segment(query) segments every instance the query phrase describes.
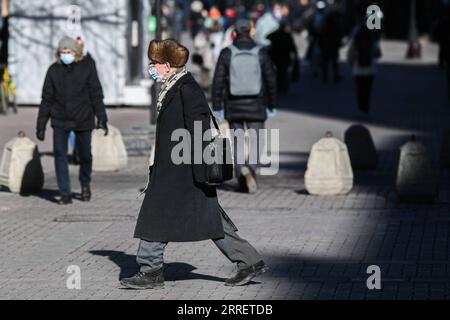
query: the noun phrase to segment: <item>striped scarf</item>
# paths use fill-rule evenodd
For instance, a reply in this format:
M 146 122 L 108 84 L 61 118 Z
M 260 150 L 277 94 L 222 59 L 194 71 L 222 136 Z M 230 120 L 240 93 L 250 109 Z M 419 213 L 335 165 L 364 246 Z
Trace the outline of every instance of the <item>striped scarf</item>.
M 179 79 L 188 73 L 186 66 L 184 66 L 171 75 L 168 80 L 164 82 L 161 88 L 157 102 L 157 109 L 158 115 L 161 110 L 162 106 L 162 105 L 166 96 L 168 92 L 174 85 Z

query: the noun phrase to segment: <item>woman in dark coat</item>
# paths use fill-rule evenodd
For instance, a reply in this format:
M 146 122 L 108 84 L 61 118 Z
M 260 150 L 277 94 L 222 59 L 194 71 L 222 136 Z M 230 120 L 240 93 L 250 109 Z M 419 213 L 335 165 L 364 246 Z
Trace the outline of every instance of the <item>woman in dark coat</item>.
M 163 253 L 168 242 L 191 242 L 212 239 L 221 251 L 233 262 L 237 263 L 239 271 L 234 277 L 226 280 L 226 285 L 234 286 L 247 284 L 256 276 L 265 271 L 266 267 L 260 255 L 251 245 L 236 234 L 237 229 L 218 203 L 216 188 L 206 184 L 204 160 L 195 158 L 195 144 L 201 145 L 201 155 L 208 142 L 203 141 L 204 133 L 210 129 L 211 112 L 201 88 L 186 69 L 189 53 L 186 48 L 174 40 L 151 41 L 148 55 L 151 62 L 149 71 L 154 80 L 163 82 L 157 103 L 158 113 L 154 163 L 150 168 L 149 182 L 136 226 L 134 237 L 141 239 L 136 261 L 142 266 L 140 272 L 133 277 L 121 280 L 121 284 L 131 289 L 149 289 L 162 286 L 164 282 L 163 271 Z M 173 158 L 174 149 L 181 141 L 172 141 L 172 134 L 177 130 L 183 130 L 192 139 L 190 154 L 180 154 L 183 158 L 191 156 L 189 160 L 179 164 Z M 197 129 L 201 124 L 201 130 Z
M 361 112 L 366 115 L 370 112 L 370 104 L 373 84 L 377 70 L 376 65 L 376 60 L 381 57 L 381 48 L 376 40 L 375 33 L 367 28 L 365 22 L 354 28 L 352 43 L 348 52 L 348 58 L 356 84 L 356 88 L 358 107 Z
M 50 119 L 53 130 L 53 146 L 55 158 L 55 168 L 59 190 L 61 197 L 57 203 L 64 205 L 72 204 L 72 193 L 68 161 L 68 141 L 71 131 L 75 132 L 80 162 L 79 180 L 81 185 L 81 201 L 90 201 L 92 195 L 90 187 L 92 171 L 92 157 L 91 144 L 92 132 L 95 128 L 104 130 L 106 136 L 108 132 L 108 118 L 103 100 L 104 98 L 102 86 L 100 82 L 95 64 L 92 59 L 85 59 L 82 52 L 78 52 L 76 41 L 69 37 L 63 37 L 59 43 L 56 55 L 56 62 L 49 67 L 46 75 L 42 92 L 42 99 L 39 109 L 36 126 L 36 136 L 41 141 L 45 141 L 47 123 Z M 95 122 L 97 117 L 97 126 Z

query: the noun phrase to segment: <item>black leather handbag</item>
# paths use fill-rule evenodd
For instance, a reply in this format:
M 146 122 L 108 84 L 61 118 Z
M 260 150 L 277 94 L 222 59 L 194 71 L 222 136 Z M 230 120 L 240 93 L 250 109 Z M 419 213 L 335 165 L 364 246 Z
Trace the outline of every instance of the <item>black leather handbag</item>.
M 230 139 L 224 136 L 221 131 L 217 120 L 209 104 L 208 106 L 212 122 L 218 134 L 212 137 L 211 141 L 203 151 L 203 155 L 207 156 L 207 159 L 203 159 L 205 170 L 205 185 L 216 186 L 220 185 L 224 182 L 233 179 L 233 175 L 234 163 L 233 159 Z
M 214 186 L 220 185 L 220 184 L 233 178 L 233 159 L 230 139 L 224 136 L 221 131 L 218 122 L 210 108 L 210 113 L 214 126 L 218 133 L 217 135 L 213 137 L 207 148 L 209 149 L 205 153 L 209 157 L 205 160 L 206 172 L 206 184 Z

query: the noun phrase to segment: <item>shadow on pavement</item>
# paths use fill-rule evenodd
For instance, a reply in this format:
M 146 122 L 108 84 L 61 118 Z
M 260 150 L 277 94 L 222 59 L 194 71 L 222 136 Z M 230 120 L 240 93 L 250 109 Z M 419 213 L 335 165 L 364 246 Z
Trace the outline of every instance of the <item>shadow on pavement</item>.
M 58 198 L 60 194 L 58 190 L 44 189 L 39 192 L 34 194 L 29 194 L 23 195 L 21 196 L 28 197 L 36 197 L 52 203 L 58 203 Z M 82 201 L 81 200 L 81 194 L 79 193 L 72 193 L 72 196 L 74 200 Z
M 44 189 L 39 192 L 34 194 L 26 195 L 28 197 L 35 197 L 40 198 L 46 201 L 53 203 L 57 203 L 58 201 L 57 197 L 60 195 L 59 191 L 57 190 Z
M 169 263 L 165 264 L 164 275 L 166 281 L 200 280 L 203 280 L 219 282 L 224 282 L 225 278 L 206 275 L 193 272 L 197 268 L 187 263 Z M 131 277 L 139 271 L 139 266 L 136 261 L 136 256 L 123 253 L 125 252 L 115 251 L 102 250 L 98 251 L 90 251 L 91 254 L 99 256 L 106 257 L 120 267 L 119 280 L 123 278 Z

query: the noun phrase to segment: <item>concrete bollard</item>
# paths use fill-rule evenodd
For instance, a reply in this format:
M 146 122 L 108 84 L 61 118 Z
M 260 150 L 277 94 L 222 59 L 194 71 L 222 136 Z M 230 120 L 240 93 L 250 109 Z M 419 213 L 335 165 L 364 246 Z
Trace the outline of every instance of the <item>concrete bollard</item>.
M 7 188 L 14 193 L 29 194 L 36 193 L 42 190 L 44 183 L 44 175 L 39 152 L 37 145 L 33 141 L 26 137 L 24 132 L 20 131 L 18 136 L 10 141 L 5 145 L 1 163 L 0 166 L 0 185 Z
M 126 148 L 122 138 L 121 132 L 116 128 L 110 125 L 109 128 L 109 132 L 108 136 L 104 137 L 104 130 L 100 129 L 94 130 L 92 138 L 93 171 L 100 172 L 104 172 L 117 171 L 127 166 L 128 158 Z
M 346 145 L 336 138 L 334 138 L 331 132 L 327 132 L 326 136 L 313 146 L 308 161 L 307 170 L 305 176 L 305 185 L 308 192 L 313 195 L 331 195 L 346 194 L 350 192 L 353 186 L 353 173 L 348 152 Z
M 400 201 L 409 202 L 433 202 L 438 194 L 438 188 L 437 181 L 432 168 L 432 162 L 424 145 L 417 141 L 414 135 L 411 140 L 405 144 L 400 149 L 400 153 L 398 162 L 398 166 L 395 184 L 397 194 Z

